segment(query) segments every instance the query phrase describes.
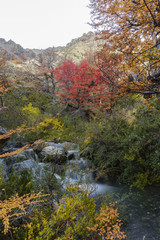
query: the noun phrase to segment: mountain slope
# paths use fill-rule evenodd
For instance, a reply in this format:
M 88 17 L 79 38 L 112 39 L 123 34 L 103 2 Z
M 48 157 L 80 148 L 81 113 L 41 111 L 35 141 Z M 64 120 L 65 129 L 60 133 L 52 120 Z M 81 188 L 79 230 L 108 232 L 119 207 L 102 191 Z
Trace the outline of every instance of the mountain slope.
M 8 62 L 8 71 L 13 79 L 15 77 L 23 81 L 25 80 L 25 87 L 29 82 L 29 86 L 32 85 L 33 76 L 37 76 L 41 78 L 41 67 L 45 68 L 54 67 L 61 63 L 61 62 L 69 59 L 76 63 L 78 63 L 84 59 L 87 59 L 89 63 L 93 64 L 94 60 L 94 55 L 99 47 L 100 42 L 95 39 L 95 33 L 89 32 L 82 35 L 81 37 L 74 39 L 64 47 L 50 47 L 46 49 L 25 49 L 11 40 L 7 41 L 0 37 L 0 56 L 6 58 Z

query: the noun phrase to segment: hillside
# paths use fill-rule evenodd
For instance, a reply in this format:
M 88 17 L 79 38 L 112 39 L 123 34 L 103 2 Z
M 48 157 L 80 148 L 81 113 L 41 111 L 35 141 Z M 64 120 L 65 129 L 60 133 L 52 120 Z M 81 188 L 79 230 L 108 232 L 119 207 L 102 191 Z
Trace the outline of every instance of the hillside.
M 11 40 L 7 41 L 5 39 L 1 38 L 0 39 L 0 56 L 5 57 L 6 57 L 9 63 L 10 69 L 12 72 L 16 73 L 20 72 L 29 71 L 33 72 L 37 70 L 37 68 L 40 64 L 42 62 L 42 58 L 43 58 L 43 62 L 47 62 L 48 61 L 48 57 L 52 58 L 52 60 L 50 64 L 54 66 L 66 59 L 71 59 L 75 62 L 80 62 L 80 61 L 88 56 L 94 55 L 94 53 L 97 49 L 99 44 L 99 42 L 95 40 L 95 34 L 91 32 L 90 32 L 86 34 L 84 34 L 78 38 L 74 39 L 64 47 L 50 47 L 46 49 L 25 49 Z
M 43 84 L 44 76 L 42 73 L 42 69 L 48 69 L 51 67 L 55 67 L 62 62 L 69 59 L 78 64 L 82 59 L 87 59 L 89 63 L 94 63 L 94 57 L 95 53 L 100 45 L 100 41 L 95 39 L 95 33 L 91 32 L 87 32 L 89 33 L 84 33 L 81 37 L 74 39 L 65 46 L 54 47 L 50 47 L 46 49 L 25 49 L 20 45 L 11 40 L 7 41 L 0 37 L 0 56 L 7 58 L 7 66 L 8 64 L 7 70 L 12 80 L 16 78 L 16 79 L 20 80 L 20 83 L 28 87 L 35 87 L 39 89 L 43 89 Z

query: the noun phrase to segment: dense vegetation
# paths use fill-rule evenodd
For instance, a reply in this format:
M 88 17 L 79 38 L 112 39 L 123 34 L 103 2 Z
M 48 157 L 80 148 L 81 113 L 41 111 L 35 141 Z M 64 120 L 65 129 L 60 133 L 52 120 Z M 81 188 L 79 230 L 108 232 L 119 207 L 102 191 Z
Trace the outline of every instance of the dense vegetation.
M 115 204 L 110 204 L 106 201 L 102 203 L 101 207 L 96 206 L 96 200 L 91 196 L 89 191 L 78 186 L 69 186 L 64 190 L 53 173 L 48 174 L 46 178 L 36 181 L 29 170 L 25 169 L 17 173 L 12 171 L 6 177 L 3 172 L 3 160 L 7 165 L 15 154 L 21 153 L 29 147 L 35 146 L 37 140 L 61 142 L 67 141 L 79 144 L 82 156 L 91 160 L 96 177 L 105 180 L 107 179 L 144 190 L 146 186 L 160 184 L 160 141 L 159 137 L 160 131 L 159 62 L 159 30 L 160 26 L 159 19 L 160 8 L 159 1 L 150 1 L 146 0 L 134 1 L 128 0 L 127 4 L 120 0 L 115 1 L 91 0 L 92 18 L 92 25 L 99 30 L 103 30 L 97 36 L 109 42 L 95 56 L 95 62 L 90 64 L 86 60 L 77 64 L 68 59 L 55 68 L 41 66 L 40 72 L 45 79 L 45 89 L 28 88 L 18 80 L 12 82 L 7 69 L 7 62 L 3 57 L 0 62 L 0 126 L 9 130 L 0 136 L 0 156 L 2 161 L 0 171 L 0 217 L 1 239 L 70 239 L 74 240 L 87 239 L 125 239 L 125 235 L 121 230 L 122 223 L 119 217 Z M 3 152 L 3 148 L 7 143 L 20 147 L 13 153 Z M 19 163 L 22 160 L 20 154 Z M 44 193 L 39 195 L 39 191 Z
M 10 90 L 5 97 L 8 106 L 12 105 L 12 109 L 16 108 L 16 121 L 14 120 L 13 113 L 10 108 L 4 109 L 1 114 L 1 119 L 5 119 L 3 126 L 8 128 L 9 124 L 13 128 L 22 127 L 28 129 L 12 136 L 12 142 L 19 143 L 23 145 L 34 142 L 38 139 L 51 140 L 60 138 L 61 142 L 66 141 L 70 141 L 78 143 L 84 157 L 92 160 L 98 178 L 105 179 L 109 179 L 142 189 L 148 185 L 152 185 L 160 182 L 159 147 L 159 103 L 160 99 L 157 97 L 147 100 L 139 95 L 133 95 L 119 100 L 112 109 L 112 114 L 106 118 L 100 113 L 89 116 L 78 112 L 73 108 L 64 109 L 63 103 L 53 104 L 52 97 L 47 94 L 38 92 L 32 89 L 21 88 Z M 34 212 L 28 216 L 19 218 L 13 225 L 10 221 L 11 227 L 9 232 L 5 235 L 4 239 L 10 238 L 10 231 L 12 232 L 14 238 L 21 239 L 24 233 L 27 239 L 39 239 L 39 235 L 47 233 L 49 239 L 58 237 L 78 239 L 93 239 L 100 230 L 93 228 L 99 216 L 95 214 L 93 209 L 92 218 L 90 215 L 84 224 L 77 216 L 78 222 L 76 222 L 77 230 L 72 225 L 68 225 L 71 220 L 61 219 L 65 215 L 56 215 L 54 207 L 49 208 L 50 202 L 54 197 L 50 199 L 46 196 L 49 205 L 44 203 L 33 211 L 40 213 L 34 217 Z M 54 188 L 61 199 L 63 192 L 59 192 L 59 186 L 53 176 L 39 187 L 33 183 L 33 178 L 30 172 L 26 170 L 18 174 L 13 174 L 9 175 L 7 183 L 3 177 L 3 171 L 1 171 L 1 189 L 6 189 L 1 192 L 1 201 L 18 193 L 19 196 L 29 193 L 42 190 L 46 193 L 50 193 L 51 189 L 46 186 L 53 181 Z M 69 197 L 66 203 L 72 205 L 66 205 L 67 214 L 74 202 L 79 201 L 88 201 L 95 206 L 93 198 L 87 195 L 88 200 L 76 199 L 77 194 L 73 194 L 71 198 Z M 104 204 L 103 207 L 107 213 L 107 217 L 113 210 L 116 225 L 117 214 L 115 209 Z M 87 214 L 87 210 L 91 214 L 89 208 L 85 209 L 86 202 L 82 203 L 78 202 L 78 206 Z M 79 210 L 75 209 L 71 214 L 75 217 Z M 27 221 L 28 225 L 23 229 L 23 221 Z M 44 223 L 39 226 L 39 220 L 43 218 Z M 95 230 L 90 232 L 85 226 Z M 57 228 L 61 228 L 60 232 L 54 232 Z M 28 96 L 22 96 L 27 90 Z M 21 93 L 21 102 L 18 94 Z M 9 121 L 5 121 L 6 115 Z M 16 226 L 17 230 L 12 231 Z M 41 105 L 39 97 L 41 95 Z M 56 217 L 52 221 L 52 216 Z M 50 228 L 50 224 L 54 227 Z

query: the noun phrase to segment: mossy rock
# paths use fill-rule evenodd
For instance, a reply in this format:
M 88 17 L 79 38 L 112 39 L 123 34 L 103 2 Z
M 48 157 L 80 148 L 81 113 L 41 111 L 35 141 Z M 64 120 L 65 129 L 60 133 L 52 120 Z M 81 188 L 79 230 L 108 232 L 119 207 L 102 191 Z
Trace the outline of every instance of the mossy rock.
M 41 156 L 42 161 L 47 162 L 51 162 L 55 164 L 61 164 L 65 163 L 67 159 L 66 154 L 66 152 L 64 148 L 63 147 L 53 146 L 48 146 L 46 147 L 42 150 L 40 154 Z

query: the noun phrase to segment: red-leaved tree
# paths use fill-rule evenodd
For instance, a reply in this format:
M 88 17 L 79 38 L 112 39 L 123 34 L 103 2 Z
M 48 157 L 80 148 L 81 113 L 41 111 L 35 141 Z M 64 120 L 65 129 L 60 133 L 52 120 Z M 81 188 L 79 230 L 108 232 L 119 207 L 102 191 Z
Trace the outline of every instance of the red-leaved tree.
M 87 61 L 85 60 L 83 61 L 79 64 L 75 64 L 71 61 L 70 60 L 63 62 L 60 66 L 55 69 L 55 75 L 56 79 L 59 84 L 59 89 L 58 94 L 61 98 L 63 102 L 68 104 L 75 108 L 80 109 L 87 110 L 99 105 L 100 105 L 100 98 L 102 91 L 104 91 L 105 87 L 106 87 L 103 80 L 101 71 L 97 68 L 91 67 Z
M 111 108 L 113 103 L 116 98 L 116 88 L 118 81 L 119 73 L 117 68 L 114 68 L 112 62 L 108 60 L 107 62 L 101 58 L 98 62 L 97 67 L 90 66 L 86 60 L 83 60 L 80 64 L 76 64 L 69 60 L 64 62 L 58 67 L 55 69 L 54 74 L 57 81 L 59 85 L 59 90 L 57 94 L 61 97 L 62 102 L 67 104 L 77 109 L 88 110 L 94 111 L 101 108 L 106 109 Z

